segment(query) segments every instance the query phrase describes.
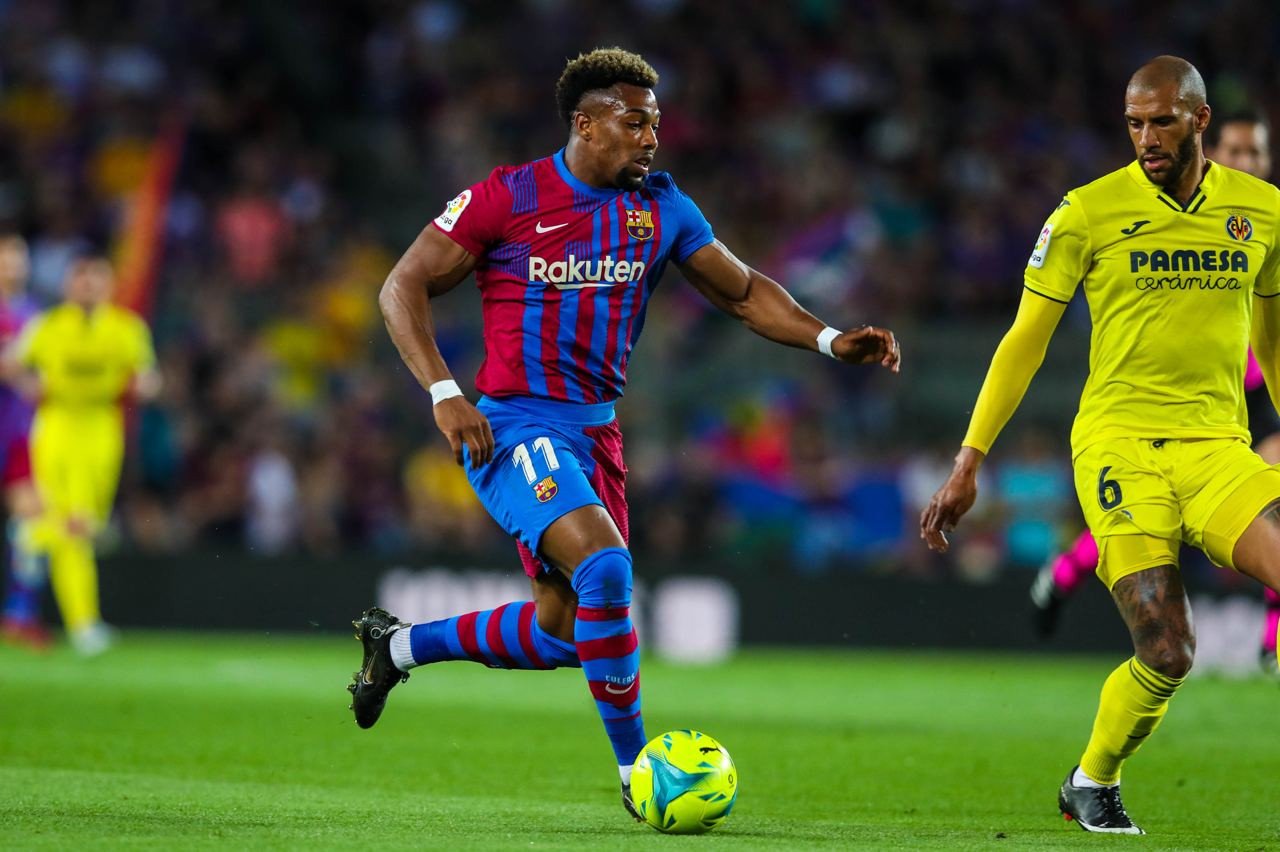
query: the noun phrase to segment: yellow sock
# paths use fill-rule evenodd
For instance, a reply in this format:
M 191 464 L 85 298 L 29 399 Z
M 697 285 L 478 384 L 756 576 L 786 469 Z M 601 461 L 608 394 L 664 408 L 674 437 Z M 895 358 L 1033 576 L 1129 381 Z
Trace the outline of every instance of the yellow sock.
M 1123 762 L 1134 753 L 1159 724 L 1167 710 L 1168 702 L 1184 679 L 1167 677 L 1152 670 L 1135 657 L 1120 665 L 1107 679 L 1102 689 L 1099 708 L 1090 739 L 1080 763 L 1082 771 L 1095 782 L 1108 785 L 1118 783 Z
M 62 614 L 64 625 L 68 632 L 73 632 L 98 622 L 100 618 L 97 571 L 91 540 L 83 537 L 63 533 L 50 548 L 50 579 L 55 598 Z

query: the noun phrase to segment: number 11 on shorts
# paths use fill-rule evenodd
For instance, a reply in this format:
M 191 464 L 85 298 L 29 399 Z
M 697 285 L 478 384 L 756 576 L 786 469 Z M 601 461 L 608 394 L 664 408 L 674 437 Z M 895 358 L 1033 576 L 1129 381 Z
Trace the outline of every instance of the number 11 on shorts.
M 520 443 L 513 452 L 513 464 L 521 468 L 528 484 L 533 485 L 537 478 L 533 464 L 533 459 L 528 447 L 525 443 Z M 532 445 L 534 453 L 541 452 L 545 459 L 548 472 L 553 472 L 559 469 L 560 465 L 549 437 L 543 436 L 535 439 Z

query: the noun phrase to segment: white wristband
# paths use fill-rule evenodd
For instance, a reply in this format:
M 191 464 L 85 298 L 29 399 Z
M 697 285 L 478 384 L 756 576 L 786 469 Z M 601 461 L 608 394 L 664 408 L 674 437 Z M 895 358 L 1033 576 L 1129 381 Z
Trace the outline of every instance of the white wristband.
M 828 326 L 821 331 L 817 337 L 817 345 L 818 349 L 821 353 L 830 357 L 835 358 L 831 347 L 834 340 L 840 336 L 841 332 L 834 328 Z
M 456 381 L 451 379 L 438 381 L 432 384 L 428 389 L 433 401 L 433 406 L 438 404 L 443 401 L 455 397 L 462 396 L 463 394 Z

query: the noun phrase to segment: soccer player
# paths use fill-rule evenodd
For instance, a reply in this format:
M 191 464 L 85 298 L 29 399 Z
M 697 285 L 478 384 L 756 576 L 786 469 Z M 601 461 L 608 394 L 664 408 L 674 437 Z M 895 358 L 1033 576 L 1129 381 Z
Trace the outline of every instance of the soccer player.
M 1069 548 L 1041 569 L 1031 587 L 1031 597 L 1035 612 L 1035 624 L 1040 635 L 1049 636 L 1056 628 L 1063 603 L 1096 571 L 1099 549 L 1087 528 Z M 1205 133 L 1206 159 L 1264 180 L 1270 178 L 1271 166 L 1268 125 L 1258 112 L 1241 111 L 1212 122 Z M 1247 419 L 1255 450 L 1269 464 L 1280 463 L 1280 421 L 1256 361 L 1250 351 L 1244 382 Z M 1276 672 L 1276 645 L 1277 630 L 1280 625 L 1280 595 L 1268 588 L 1264 590 L 1266 608 L 1259 655 L 1265 671 Z
M 0 482 L 9 516 L 7 529 L 10 552 L 0 633 L 8 641 L 39 648 L 48 646 L 50 638 L 40 619 L 40 596 L 43 589 L 46 569 L 37 539 L 40 504 L 32 481 L 28 439 L 33 406 L 9 385 L 0 385 Z M 0 349 L 10 344 L 38 308 L 24 292 L 29 270 L 29 256 L 25 240 L 16 234 L 0 235 Z
M 921 515 L 921 536 L 937 551 L 976 497 L 976 473 L 1002 427 L 1015 410 L 1075 289 L 1082 282 L 1093 321 L 1089 374 L 1071 436 L 1077 494 L 1099 548 L 1099 576 L 1107 585 L 1132 636 L 1135 653 L 1107 677 L 1090 739 L 1079 764 L 1068 773 L 1059 791 L 1059 810 L 1087 831 L 1141 834 L 1123 807 L 1119 787 L 1122 765 L 1157 727 L 1192 664 L 1195 642 L 1189 604 L 1177 567 L 1181 541 L 1200 547 L 1216 564 L 1236 569 L 1273 589 L 1280 588 L 1280 473 L 1251 450 L 1244 420 L 1243 382 L 1250 339 L 1274 402 L 1280 395 L 1280 246 L 1280 189 L 1204 158 L 1201 138 L 1211 119 L 1203 81 L 1195 67 L 1179 57 L 1160 56 L 1138 69 L 1125 90 L 1124 117 L 1137 157 L 1131 164 L 1067 194 L 1045 223 L 1027 264 L 1023 295 L 1013 325 L 996 350 L 953 471 Z
M 5 356 L 12 364 L 25 371 L 25 380 L 38 402 L 31 430 L 31 463 L 44 515 L 41 522 L 48 540 L 51 584 L 73 647 L 87 656 L 102 652 L 110 644 L 110 631 L 101 621 L 93 540 L 109 518 L 119 478 L 124 448 L 123 400 L 129 393 L 143 399 L 152 397 L 160 388 L 150 334 L 141 317 L 109 302 L 115 276 L 108 259 L 90 255 L 72 262 L 65 280 L 65 301 L 30 321 Z
M 386 324 L 406 364 L 433 399 L 435 419 L 487 510 L 515 539 L 534 599 L 427 624 L 407 625 L 375 607 L 354 623 L 364 648 L 362 668 L 351 685 L 356 722 L 367 729 L 378 720 L 388 693 L 415 666 L 449 660 L 471 660 L 499 668 L 582 667 L 615 754 L 626 809 L 636 817 L 629 793 L 630 767 L 646 741 L 641 714 L 637 642 L 630 616 L 632 573 L 621 439 L 613 403 L 623 393 L 628 358 L 643 326 L 647 302 L 669 260 L 703 296 L 757 333 L 781 344 L 823 352 L 846 363 L 878 363 L 897 372 L 900 349 L 891 331 L 865 326 L 843 333 L 826 326 L 798 305 L 780 285 L 746 265 L 717 240 L 699 209 L 666 173 L 653 171 L 660 113 L 654 93 L 658 74 L 637 54 L 615 48 L 596 50 L 568 62 L 556 86 L 557 105 L 569 139 L 553 156 L 515 167 L 501 167 L 451 201 L 394 266 L 379 297 Z M 485 359 L 475 383 L 482 399 L 475 406 L 462 395 L 433 339 L 432 303 L 475 270 L 483 300 Z

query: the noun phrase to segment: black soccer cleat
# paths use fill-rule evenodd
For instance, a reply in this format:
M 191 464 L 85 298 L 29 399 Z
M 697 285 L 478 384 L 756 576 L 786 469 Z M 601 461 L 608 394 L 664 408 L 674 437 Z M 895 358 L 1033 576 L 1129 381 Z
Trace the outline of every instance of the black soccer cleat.
M 629 783 L 624 783 L 621 788 L 622 802 L 627 811 L 636 821 L 641 822 L 645 821 L 636 808 L 631 793 L 631 787 Z
M 1030 596 L 1033 607 L 1033 626 L 1038 637 L 1046 640 L 1055 633 L 1060 619 L 1064 599 L 1058 592 L 1054 581 L 1052 563 L 1048 563 L 1038 572 L 1030 590 Z
M 1058 800 L 1060 810 L 1066 820 L 1074 820 L 1084 830 L 1089 832 L 1144 835 L 1145 831 L 1134 824 L 1126 812 L 1121 799 L 1118 785 L 1097 788 L 1076 786 L 1071 782 L 1078 765 L 1068 773 L 1060 789 Z
M 393 664 L 389 646 L 391 634 L 396 630 L 410 627 L 382 608 L 374 607 L 364 612 L 360 618 L 352 623 L 356 631 L 354 636 L 363 644 L 363 662 L 360 670 L 354 673 L 354 681 L 347 687 L 353 698 L 350 708 L 354 711 L 356 723 L 363 729 L 371 728 L 378 720 L 384 708 L 388 694 L 397 684 L 408 680 L 409 674 L 401 671 Z

